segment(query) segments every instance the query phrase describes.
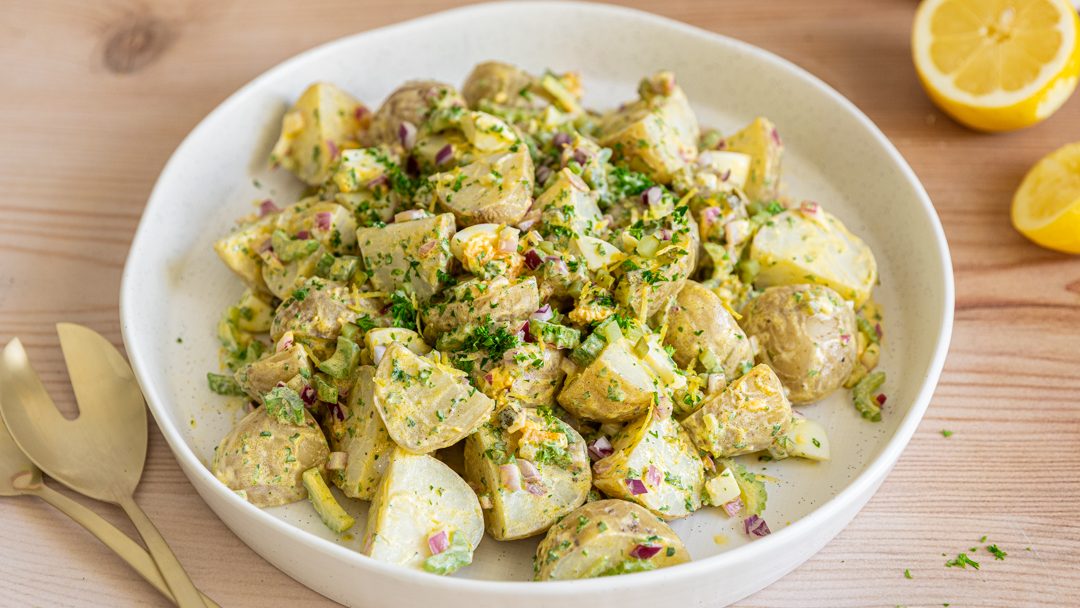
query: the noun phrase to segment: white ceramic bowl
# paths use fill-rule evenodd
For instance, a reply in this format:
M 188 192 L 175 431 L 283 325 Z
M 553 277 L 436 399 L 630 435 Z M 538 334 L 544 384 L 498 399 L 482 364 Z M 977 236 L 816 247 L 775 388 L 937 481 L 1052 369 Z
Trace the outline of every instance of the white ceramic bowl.
M 592 4 L 521 2 L 472 6 L 353 36 L 310 50 L 268 71 L 233 95 L 200 123 L 171 157 L 151 195 L 129 255 L 122 287 L 122 327 L 127 349 L 156 420 L 187 476 L 207 503 L 238 536 L 282 570 L 322 594 L 351 606 L 444 606 L 581 606 L 718 606 L 746 596 L 793 570 L 841 530 L 875 491 L 904 448 L 927 407 L 941 369 L 951 333 L 954 286 L 946 241 L 930 201 L 912 171 L 878 129 L 846 99 L 805 71 L 759 48 L 642 12 Z M 888 335 L 881 367 L 889 373 L 884 421 L 876 425 L 859 419 L 845 392 L 803 411 L 826 424 L 834 446 L 832 462 L 750 463 L 776 477 L 765 514 L 774 534 L 752 542 L 713 508 L 674 524 L 695 559 L 691 563 L 664 570 L 614 578 L 548 583 L 528 583 L 536 539 L 503 544 L 485 538 L 471 567 L 447 579 L 376 562 L 356 553 L 359 539 L 337 540 L 323 527 L 306 502 L 263 511 L 253 507 L 215 480 L 206 467 L 214 447 L 240 414 L 206 389 L 204 373 L 217 370 L 216 319 L 243 289 L 210 248 L 258 198 L 290 203 L 301 186 L 283 171 L 268 172 L 266 160 L 286 106 L 313 80 L 333 81 L 374 107 L 402 80 L 429 77 L 460 84 L 474 63 L 496 58 L 531 69 L 580 70 L 590 106 L 606 108 L 633 97 L 638 79 L 662 67 L 674 70 L 703 122 L 729 133 L 761 114 L 774 120 L 787 145 L 783 173 L 790 195 L 819 201 L 873 247 L 883 281 L 876 293 L 886 312 Z M 347 501 L 362 522 L 365 505 Z

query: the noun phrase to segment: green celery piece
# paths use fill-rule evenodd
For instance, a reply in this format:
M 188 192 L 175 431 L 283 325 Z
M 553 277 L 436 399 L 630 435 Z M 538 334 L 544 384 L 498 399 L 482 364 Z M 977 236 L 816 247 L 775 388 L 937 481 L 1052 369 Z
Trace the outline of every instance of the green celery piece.
M 301 426 L 305 423 L 305 409 L 304 402 L 296 391 L 286 386 L 279 386 L 272 389 L 264 396 L 263 401 L 267 414 L 283 423 Z
M 558 348 L 576 348 L 580 342 L 580 331 L 569 327 L 536 319 L 530 319 L 530 332 L 534 337 L 539 339 L 548 344 L 553 344 Z
M 315 251 L 319 247 L 319 242 L 314 239 L 295 240 L 288 236 L 283 230 L 277 229 L 271 234 L 271 243 L 275 255 L 282 261 L 287 263 L 307 256 Z
M 333 384 L 327 381 L 320 375 L 315 375 L 313 379 L 317 395 L 318 400 L 327 403 L 337 403 L 338 399 L 338 388 Z
M 337 348 L 334 354 L 328 359 L 318 364 L 318 368 L 333 378 L 338 379 L 342 379 L 348 377 L 356 368 L 359 362 L 360 348 L 356 343 L 340 335 L 337 340 Z
M 572 361 L 580 366 L 586 366 L 593 362 L 607 344 L 603 337 L 599 333 L 595 332 L 581 342 L 580 345 L 571 352 L 570 357 Z
M 207 378 L 209 389 L 220 395 L 233 396 L 242 396 L 246 394 L 233 377 L 226 375 L 211 373 L 207 373 Z
M 355 256 L 344 256 L 336 258 L 329 270 L 327 275 L 330 280 L 336 281 L 342 283 L 347 283 L 353 276 L 359 267 L 359 258 Z
M 324 480 L 318 468 L 310 468 L 302 474 L 302 481 L 308 493 L 308 498 L 325 525 L 334 532 L 340 534 L 351 528 L 355 523 L 355 519 L 346 512 L 336 500 Z
M 424 571 L 442 575 L 448 575 L 471 563 L 473 556 L 473 548 L 470 543 L 459 534 L 455 532 L 450 534 L 450 545 L 445 551 L 428 557 L 423 564 Z
M 876 422 L 881 422 L 881 410 L 879 405 L 873 397 L 873 393 L 879 389 L 886 380 L 886 374 L 882 371 L 877 371 L 864 377 L 853 387 L 852 392 L 853 403 L 864 419 Z

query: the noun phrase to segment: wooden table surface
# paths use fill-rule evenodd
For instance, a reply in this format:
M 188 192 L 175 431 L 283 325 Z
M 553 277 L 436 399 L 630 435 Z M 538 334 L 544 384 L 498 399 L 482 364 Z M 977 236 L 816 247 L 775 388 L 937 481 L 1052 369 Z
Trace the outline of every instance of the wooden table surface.
M 978 135 L 951 122 L 930 104 L 917 82 L 907 49 L 915 0 L 663 0 L 640 0 L 629 4 L 762 46 L 805 67 L 855 102 L 894 142 L 921 178 L 937 207 L 951 246 L 957 282 L 956 324 L 948 361 L 926 418 L 886 482 L 853 523 L 813 559 L 775 584 L 744 601 L 741 606 L 997 606 L 1076 605 L 1080 590 L 1080 259 L 1035 248 L 1012 230 L 1008 220 L 1009 199 L 1027 168 L 1043 154 L 1080 137 L 1080 98 L 1037 128 L 1008 135 Z M 453 0 L 288 0 L 58 1 L 4 0 L 0 8 L 0 343 L 20 336 L 51 393 L 65 409 L 74 409 L 52 324 L 69 320 L 97 328 L 119 346 L 118 287 L 129 244 L 155 178 L 175 146 L 202 117 L 247 80 L 299 51 L 331 39 L 454 6 Z M 0 606 L 161 606 L 166 604 L 126 566 L 75 525 L 35 498 L 0 499 Z M 226 606 L 329 605 L 328 601 L 285 576 L 241 543 L 200 500 L 154 427 L 139 499 L 202 589 Z M 978 549 L 981 570 L 945 568 L 945 560 L 976 545 L 983 535 L 1009 553 L 1003 562 Z M 91 506 L 131 532 L 118 510 L 95 502 Z

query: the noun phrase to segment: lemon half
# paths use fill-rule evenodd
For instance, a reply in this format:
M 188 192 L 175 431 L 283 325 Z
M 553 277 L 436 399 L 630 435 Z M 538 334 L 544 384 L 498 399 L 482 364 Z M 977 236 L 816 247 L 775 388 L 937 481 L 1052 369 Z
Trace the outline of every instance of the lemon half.
M 1012 208 L 1012 223 L 1017 230 L 1039 245 L 1067 253 L 1080 253 L 1080 143 L 1073 143 L 1056 150 L 1039 161 L 1026 175 L 1014 197 Z
M 1038 123 L 1060 108 L 1076 88 L 1080 67 L 1080 18 L 1067 0 L 924 0 L 917 10 L 912 37 L 914 63 L 924 86 L 931 98 L 940 108 L 959 122 L 979 130 L 998 131 L 1018 129 Z

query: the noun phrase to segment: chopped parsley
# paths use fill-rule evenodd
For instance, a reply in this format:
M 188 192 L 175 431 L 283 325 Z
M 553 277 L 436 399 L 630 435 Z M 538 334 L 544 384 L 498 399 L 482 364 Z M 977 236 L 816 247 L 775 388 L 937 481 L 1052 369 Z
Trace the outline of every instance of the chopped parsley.
M 518 337 L 502 326 L 494 327 L 489 318 L 488 323 L 476 327 L 466 335 L 461 350 L 465 352 L 484 352 L 489 360 L 500 360 L 507 351 L 519 345 Z
M 943 437 L 948 438 L 952 436 L 953 434 L 954 433 L 950 430 L 942 429 L 940 432 Z
M 904 572 L 904 577 L 907 579 L 913 579 L 910 569 L 905 569 Z
M 981 567 L 978 561 L 973 560 L 965 553 L 959 553 L 956 558 L 955 558 L 944 563 L 946 567 L 957 567 L 965 569 L 970 565 L 977 570 Z
M 1007 555 L 1007 553 L 999 548 L 996 544 L 992 544 L 985 547 L 987 551 L 991 553 L 994 556 L 995 560 L 1004 560 Z M 984 535 L 983 539 L 987 538 Z
M 417 313 L 413 300 L 403 291 L 399 290 L 394 292 L 390 296 L 390 302 L 389 311 L 392 318 L 392 326 L 416 331 L 417 327 L 416 321 Z

